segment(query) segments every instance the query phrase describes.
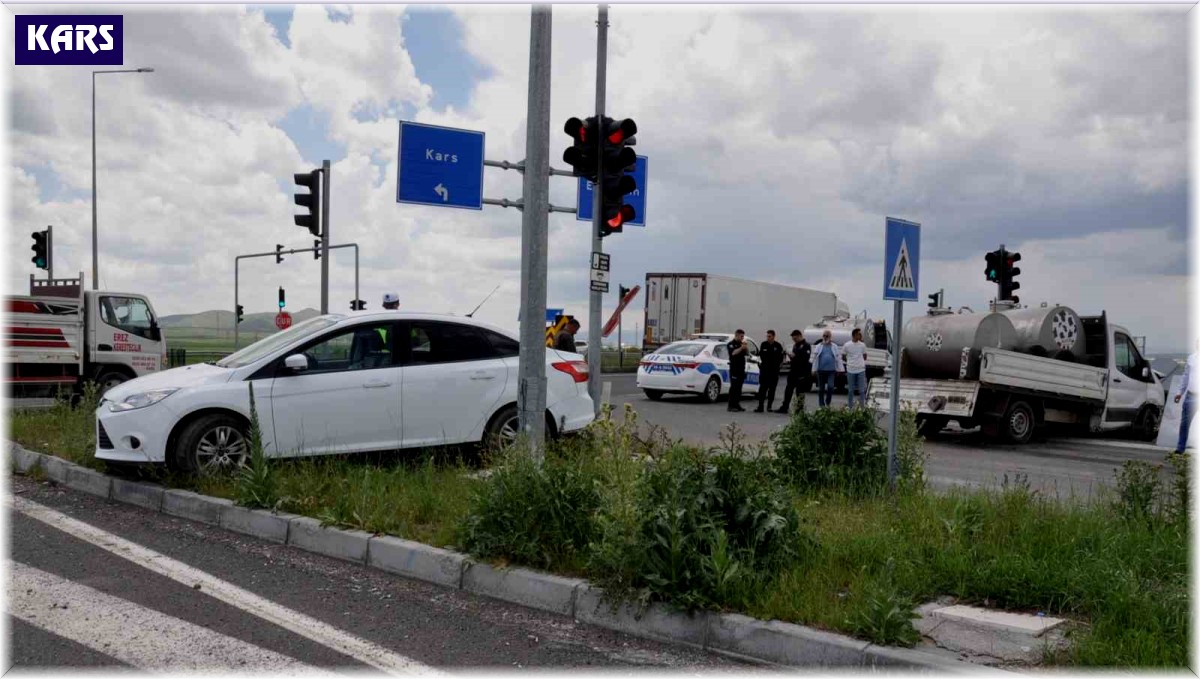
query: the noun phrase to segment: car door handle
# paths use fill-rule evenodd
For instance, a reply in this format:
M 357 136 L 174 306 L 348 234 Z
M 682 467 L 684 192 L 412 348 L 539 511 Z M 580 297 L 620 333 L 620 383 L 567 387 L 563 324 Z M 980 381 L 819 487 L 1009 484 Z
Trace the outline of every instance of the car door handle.
M 383 388 L 391 385 L 390 381 L 380 380 L 369 380 L 363 384 L 363 387 L 368 389 L 375 388 Z
M 1122 383 L 1120 382 L 1124 381 L 1119 378 L 1114 378 L 1114 382 L 1118 383 Z
M 471 375 L 470 380 L 490 380 L 495 379 L 495 375 L 481 372 L 478 372 Z

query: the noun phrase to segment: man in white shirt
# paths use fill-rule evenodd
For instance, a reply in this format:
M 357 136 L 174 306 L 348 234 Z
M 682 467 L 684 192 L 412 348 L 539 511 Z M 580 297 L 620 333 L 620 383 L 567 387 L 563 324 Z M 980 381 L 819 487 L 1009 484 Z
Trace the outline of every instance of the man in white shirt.
M 1187 446 L 1190 428 L 1195 411 L 1196 396 L 1200 393 L 1200 381 L 1195 373 L 1200 360 L 1200 351 L 1197 351 L 1188 357 L 1181 380 L 1181 387 L 1179 392 L 1175 397 L 1175 402 L 1183 401 L 1179 437 L 1175 452 L 1180 453 L 1185 452 Z M 1200 349 L 1200 341 L 1196 347 Z
M 862 341 L 862 331 L 856 327 L 852 332 L 851 341 L 844 344 L 840 350 L 845 359 L 847 378 L 848 407 L 853 408 L 855 404 L 856 398 L 861 406 L 866 407 L 866 359 L 865 355 L 866 347 Z

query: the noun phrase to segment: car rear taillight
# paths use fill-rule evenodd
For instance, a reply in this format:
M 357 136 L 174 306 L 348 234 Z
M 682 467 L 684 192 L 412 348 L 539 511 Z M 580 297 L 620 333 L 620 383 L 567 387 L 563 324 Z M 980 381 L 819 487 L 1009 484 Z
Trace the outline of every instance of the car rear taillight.
M 589 375 L 588 366 L 586 362 L 582 361 L 570 361 L 566 362 L 560 362 L 552 363 L 551 366 L 556 369 L 571 376 L 575 383 L 587 382 Z
M 692 363 L 674 363 L 675 367 L 682 369 L 694 369 L 698 368 L 699 364 L 697 361 Z

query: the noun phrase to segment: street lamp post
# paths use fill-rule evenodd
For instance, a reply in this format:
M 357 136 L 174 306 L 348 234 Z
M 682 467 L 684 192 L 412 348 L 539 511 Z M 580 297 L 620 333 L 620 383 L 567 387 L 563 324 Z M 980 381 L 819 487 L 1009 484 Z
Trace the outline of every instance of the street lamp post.
M 98 228 L 97 211 L 96 138 L 95 75 L 109 73 L 148 73 L 153 72 L 154 68 L 139 68 L 135 69 L 101 70 L 92 72 L 92 280 L 92 290 L 98 290 Z

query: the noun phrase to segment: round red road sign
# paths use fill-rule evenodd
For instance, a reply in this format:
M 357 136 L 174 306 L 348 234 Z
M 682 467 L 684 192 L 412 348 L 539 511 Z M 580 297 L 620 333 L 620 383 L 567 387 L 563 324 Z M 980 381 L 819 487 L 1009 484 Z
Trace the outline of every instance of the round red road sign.
M 281 330 L 285 330 L 292 325 L 292 318 L 288 312 L 280 311 L 275 318 L 275 325 Z

